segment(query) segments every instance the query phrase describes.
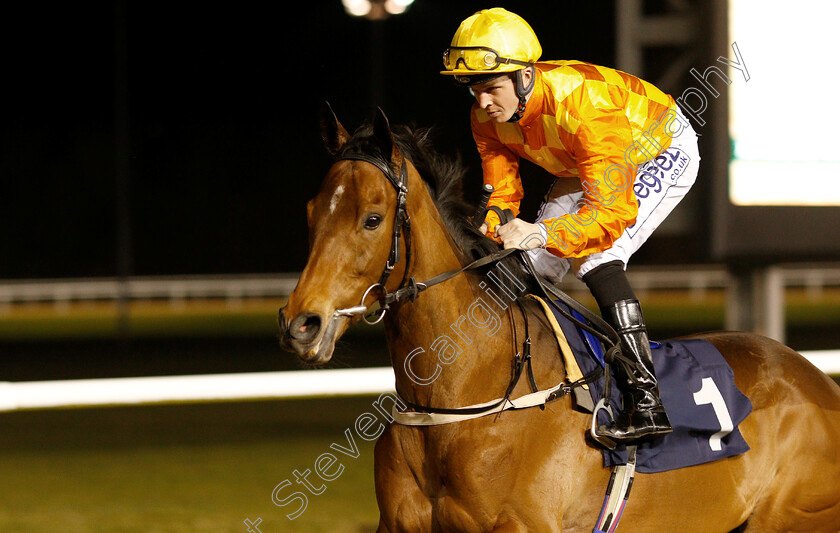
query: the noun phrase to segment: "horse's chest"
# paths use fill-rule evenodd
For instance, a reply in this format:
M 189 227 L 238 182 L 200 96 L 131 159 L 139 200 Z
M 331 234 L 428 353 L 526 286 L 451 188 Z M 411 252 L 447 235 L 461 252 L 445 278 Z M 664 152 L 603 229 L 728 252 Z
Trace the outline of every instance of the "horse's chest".
M 399 454 L 389 455 L 391 462 L 399 457 L 407 468 L 401 471 L 406 484 L 417 488 L 413 501 L 422 511 L 418 513 L 442 531 L 490 531 L 500 527 L 518 528 L 523 523 L 541 526 L 535 530 L 548 533 L 564 528 L 566 503 L 575 499 L 568 491 L 577 480 L 604 477 L 595 494 L 586 494 L 585 501 L 591 500 L 593 508 L 583 514 L 596 516 L 587 520 L 587 524 L 597 518 L 597 506 L 602 500 L 609 472 L 601 472 L 600 454 L 591 455 L 585 447 L 582 453 L 572 453 L 556 439 L 542 438 L 547 434 L 566 434 L 558 427 L 551 427 L 557 417 L 548 412 L 535 411 L 540 420 L 517 419 L 518 425 L 503 433 L 501 424 L 487 427 L 467 423 L 460 426 L 441 426 L 420 431 L 397 427 L 394 443 Z M 536 427 L 540 421 L 540 431 L 523 431 L 523 427 Z M 394 511 L 401 509 L 399 516 L 405 515 L 406 507 L 394 506 Z

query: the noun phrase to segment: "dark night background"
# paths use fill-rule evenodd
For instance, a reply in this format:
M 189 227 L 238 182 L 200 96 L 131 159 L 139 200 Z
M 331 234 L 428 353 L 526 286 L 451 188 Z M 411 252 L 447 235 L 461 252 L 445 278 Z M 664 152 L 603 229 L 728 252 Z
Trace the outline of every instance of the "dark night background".
M 480 182 L 480 167 L 468 126 L 469 95 L 438 74 L 440 56 L 461 20 L 490 3 L 473 1 L 417 0 L 404 14 L 376 22 L 347 16 L 339 0 L 321 0 L 288 4 L 167 2 L 32 3 L 0 8 L 4 97 L 0 106 L 0 225 L 0 278 L 22 278 L 300 271 L 307 253 L 304 203 L 314 195 L 330 163 L 319 138 L 318 109 L 327 99 L 350 131 L 381 105 L 392 122 L 436 127 L 438 148 L 449 154 L 460 153 L 471 170 L 466 188 L 471 196 Z M 544 59 L 576 58 L 615 67 L 613 2 L 508 2 L 504 5 L 529 21 L 542 41 Z M 525 168 L 527 199 L 538 201 L 549 181 L 547 174 Z M 119 197 L 128 198 L 128 232 L 119 234 Z M 642 263 L 657 246 L 650 244 L 638 254 Z M 120 196 L 119 175 L 126 176 L 127 194 Z M 385 74 L 379 79 L 373 66 L 380 60 Z M 125 54 L 120 54 L 119 38 L 125 38 Z

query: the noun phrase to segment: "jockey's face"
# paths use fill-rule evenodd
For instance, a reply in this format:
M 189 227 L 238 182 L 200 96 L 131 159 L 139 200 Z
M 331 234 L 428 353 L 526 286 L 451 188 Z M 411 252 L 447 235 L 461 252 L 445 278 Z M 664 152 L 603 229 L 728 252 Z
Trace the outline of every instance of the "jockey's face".
M 516 94 L 513 79 L 509 76 L 502 76 L 481 84 L 474 85 L 470 87 L 472 93 L 476 99 L 479 105 L 488 115 L 494 122 L 503 123 L 510 119 L 518 107 L 519 99 Z
M 493 79 L 481 84 L 477 84 L 470 87 L 471 91 L 481 108 L 485 110 L 493 121 L 500 123 L 508 121 L 517 110 L 519 103 L 519 97 L 517 96 L 512 74 Z M 531 68 L 522 70 L 523 85 L 528 86 L 531 78 Z

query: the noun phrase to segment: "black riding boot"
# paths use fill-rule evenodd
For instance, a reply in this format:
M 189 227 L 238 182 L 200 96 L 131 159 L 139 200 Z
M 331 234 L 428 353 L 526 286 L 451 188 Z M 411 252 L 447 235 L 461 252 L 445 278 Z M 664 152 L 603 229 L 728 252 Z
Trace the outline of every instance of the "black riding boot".
M 618 444 L 638 443 L 655 439 L 672 432 L 672 427 L 661 401 L 653 365 L 651 352 L 644 320 L 638 300 L 623 300 L 616 302 L 613 306 L 601 309 L 604 317 L 618 332 L 621 342 L 621 350 L 624 358 L 616 358 L 613 365 L 618 386 L 622 393 L 623 408 L 615 422 L 597 427 L 597 433 L 607 437 Z

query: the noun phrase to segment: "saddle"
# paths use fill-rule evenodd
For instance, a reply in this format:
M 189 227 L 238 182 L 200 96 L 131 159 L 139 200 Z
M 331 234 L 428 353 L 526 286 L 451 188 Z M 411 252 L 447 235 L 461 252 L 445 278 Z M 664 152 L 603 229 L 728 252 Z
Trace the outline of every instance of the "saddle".
M 645 473 L 654 473 L 701 464 L 745 453 L 750 449 L 737 427 L 752 411 L 752 402 L 735 386 L 733 371 L 718 350 L 708 341 L 697 339 L 681 339 L 651 343 L 653 359 L 662 399 L 674 428 L 674 432 L 660 439 L 637 445 L 636 470 Z M 558 301 L 553 301 L 553 307 L 537 296 L 529 296 L 539 301 L 558 338 L 569 378 L 588 374 L 605 367 L 604 353 L 600 341 L 554 308 L 560 307 L 583 322 L 583 316 Z M 609 404 L 604 403 L 605 381 L 603 377 L 589 383 L 586 393 L 574 395 L 577 409 L 594 413 L 598 423 L 607 423 L 610 412 L 617 413 L 621 408 L 621 395 L 612 379 L 610 385 Z M 628 452 L 624 446 L 613 449 L 603 449 L 605 467 L 628 463 Z

